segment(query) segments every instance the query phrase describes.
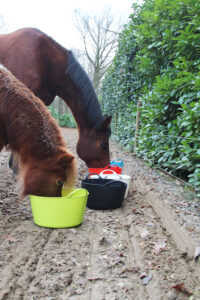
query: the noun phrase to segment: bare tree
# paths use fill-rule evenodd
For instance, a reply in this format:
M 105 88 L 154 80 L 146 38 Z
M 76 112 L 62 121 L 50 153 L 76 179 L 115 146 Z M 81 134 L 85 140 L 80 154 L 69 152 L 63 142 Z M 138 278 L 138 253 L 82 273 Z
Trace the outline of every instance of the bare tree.
M 122 26 L 122 22 L 118 19 L 116 25 L 115 22 L 114 16 L 110 13 L 110 9 L 106 9 L 102 14 L 97 16 L 93 15 L 85 14 L 81 13 L 79 10 L 75 10 L 75 14 L 76 26 L 81 35 L 83 42 L 85 53 L 89 63 L 90 69 L 92 68 L 91 74 L 89 74 L 93 84 L 95 91 L 99 94 L 101 80 L 110 65 L 116 49 L 117 45 L 118 38 L 119 32 Z
M 69 112 L 69 110 L 66 104 L 60 97 L 56 96 L 52 104 L 53 107 L 58 114 L 58 115 L 62 116 L 64 114 Z

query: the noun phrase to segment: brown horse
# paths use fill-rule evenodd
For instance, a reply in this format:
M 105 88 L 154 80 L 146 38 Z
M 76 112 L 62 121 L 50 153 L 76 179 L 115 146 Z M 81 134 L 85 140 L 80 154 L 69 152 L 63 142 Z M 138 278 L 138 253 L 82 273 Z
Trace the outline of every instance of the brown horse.
M 23 184 L 21 195 L 22 197 L 28 194 L 47 196 L 60 196 L 63 183 L 67 187 L 71 188 L 74 184 L 76 176 L 76 165 L 74 157 L 67 149 L 64 141 L 61 135 L 60 130 L 56 122 L 51 116 L 43 102 L 38 98 L 22 83 L 0 64 L 0 152 L 4 146 L 8 146 L 15 153 L 19 159 L 19 176 L 21 177 Z
M 20 80 L 28 87 L 48 106 L 53 101 L 56 95 L 60 96 L 70 108 L 77 123 L 79 134 L 79 138 L 77 146 L 77 152 L 80 158 L 84 160 L 88 167 L 103 167 L 110 163 L 109 150 L 109 141 L 111 117 L 107 116 L 103 117 L 97 97 L 90 81 L 86 73 L 74 57 L 71 51 L 64 48 L 45 34 L 37 29 L 26 28 L 21 29 L 9 34 L 4 34 L 0 35 L 0 62 L 4 65 Z

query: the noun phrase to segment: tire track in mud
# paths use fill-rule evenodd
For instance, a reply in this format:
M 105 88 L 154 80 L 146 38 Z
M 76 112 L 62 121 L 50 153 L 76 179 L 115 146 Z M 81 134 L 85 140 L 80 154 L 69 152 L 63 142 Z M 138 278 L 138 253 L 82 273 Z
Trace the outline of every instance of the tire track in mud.
M 132 205 L 125 205 L 123 208 L 124 217 L 123 222 L 126 229 L 127 237 L 132 249 L 132 253 L 134 256 L 135 266 L 137 285 L 138 289 L 137 290 L 137 294 L 135 299 L 150 299 L 159 300 L 161 294 L 159 283 L 156 272 L 153 269 L 151 264 L 147 267 L 148 263 L 145 260 L 143 249 L 143 242 L 139 241 L 138 237 L 142 235 L 145 237 L 147 231 L 142 227 L 140 231 L 136 228 L 134 219 L 129 217 L 130 215 L 130 211 L 134 209 Z M 142 273 L 145 276 L 152 276 L 152 280 L 149 285 L 144 286 L 141 281 Z M 141 216 L 141 212 L 137 210 L 136 206 L 134 210 L 139 216 Z M 135 203 L 135 198 L 133 195 L 132 198 L 129 202 Z
M 11 235 L 1 243 L 0 261 L 4 263 L 1 264 L 0 291 L 0 299 L 4 300 L 9 299 L 24 299 L 24 294 L 34 277 L 34 272 L 37 266 L 38 261 L 41 254 L 45 245 L 46 244 L 51 233 L 51 230 L 47 229 L 40 228 L 34 225 L 32 221 L 24 221 L 13 229 Z
M 85 219 L 82 225 L 78 227 L 70 229 L 59 229 L 53 230 L 51 235 L 43 250 L 38 262 L 38 264 L 34 274 L 34 278 L 25 295 L 25 299 L 32 299 L 37 300 L 50 298 L 51 299 L 89 299 L 89 289 L 87 285 L 87 275 L 90 263 L 92 239 L 92 232 L 93 222 L 91 222 L 92 218 L 90 212 L 86 212 Z
M 177 246 L 177 247 L 181 252 L 183 256 L 188 256 L 188 258 L 192 258 L 194 254 L 195 244 L 194 244 L 192 239 L 189 234 L 186 230 L 180 227 L 175 220 L 175 217 L 172 211 L 170 211 L 168 207 L 159 199 L 159 194 L 153 191 L 151 191 L 151 188 L 146 187 L 142 184 L 140 180 L 136 180 L 135 185 L 140 192 L 145 198 L 152 207 L 153 207 L 155 214 L 157 214 L 160 218 L 164 228 L 166 228 L 169 233 L 173 238 Z
M 164 293 L 166 296 L 173 286 L 184 281 L 184 284 L 188 290 L 194 290 L 198 285 L 199 281 L 194 274 L 194 270 L 182 256 L 182 254 L 176 246 L 174 241 L 162 225 L 158 216 L 155 215 L 152 207 L 145 203 L 145 198 L 139 195 L 135 195 L 135 205 L 133 214 L 129 214 L 133 206 L 128 203 L 127 208 L 125 205 L 125 210 L 127 209 L 128 226 L 127 230 L 133 247 L 133 252 L 137 259 L 137 264 L 139 269 L 138 276 L 140 277 L 143 272 L 146 275 L 152 274 L 152 280 L 144 288 L 148 295 L 148 299 L 164 299 L 160 296 Z M 183 295 L 177 295 L 175 299 L 188 299 Z M 139 300 L 142 295 L 142 293 L 135 298 Z
M 130 204 L 130 198 L 124 204 L 124 210 L 129 220 L 129 224 L 127 229 L 133 248 L 133 252 L 136 256 L 139 262 L 139 266 L 149 266 L 145 268 L 148 275 L 149 269 L 154 272 L 152 282 L 146 287 L 146 291 L 149 295 L 149 299 L 168 299 L 168 293 L 170 298 L 172 294 L 170 293 L 171 287 L 177 284 L 184 283 L 185 288 L 195 293 L 192 299 L 199 299 L 200 295 L 199 289 L 200 283 L 200 273 L 199 262 L 194 261 L 194 257 L 195 246 L 198 246 L 198 240 L 192 238 L 191 234 L 178 224 L 173 211 L 170 207 L 166 205 L 160 192 L 156 191 L 155 186 L 148 183 L 143 179 L 134 172 L 134 167 L 138 168 L 134 162 L 130 165 L 130 155 L 126 155 L 120 150 L 113 147 L 113 157 L 120 157 L 124 160 L 125 166 L 129 166 L 126 174 L 133 176 L 133 180 L 131 186 L 134 196 L 134 202 Z M 159 245 L 157 241 L 164 242 L 165 246 L 158 254 L 153 253 L 156 245 Z M 175 295 L 173 299 L 187 299 L 187 296 L 182 294 Z M 139 296 L 135 299 L 140 299 L 142 295 Z M 161 296 L 164 292 L 166 296 Z M 152 285 L 153 281 L 157 282 Z
M 134 272 L 132 272 L 134 268 L 132 252 L 127 240 L 126 232 L 121 222 L 122 209 L 118 209 L 114 211 L 98 211 L 97 214 L 94 232 L 96 237 L 93 241 L 93 252 L 91 262 L 90 278 L 91 286 L 90 300 L 101 299 L 135 299 L 136 289 Z
M 197 265 L 197 262 L 194 261 L 195 243 L 189 234 L 185 229 L 181 227 L 175 219 L 174 213 L 171 211 L 169 209 L 166 205 L 162 204 L 159 198 L 159 194 L 151 191 L 147 193 L 145 199 L 151 206 L 154 211 L 160 218 L 160 224 L 162 228 L 166 233 L 166 236 L 169 240 L 172 246 L 172 247 L 176 248 L 176 254 L 178 254 L 177 261 L 179 261 L 182 266 L 184 266 L 185 277 L 189 277 L 194 285 L 198 286 L 200 282 L 200 270 Z M 188 285 L 192 286 L 191 281 Z M 181 280 L 184 281 L 184 278 Z
M 68 229 L 45 229 L 34 225 L 30 210 L 30 204 L 28 199 L 17 208 L 15 204 L 15 195 L 12 195 L 12 185 L 14 181 L 8 173 L 8 183 L 4 180 L 4 189 L 8 188 L 11 192 L 5 199 L 6 209 L 0 217 L 0 300 L 39 300 L 43 299 L 60 300 L 142 300 L 167 300 L 171 299 L 184 300 L 188 298 L 182 294 L 170 295 L 172 285 L 183 282 L 186 289 L 192 292 L 200 286 L 199 263 L 183 255 L 186 249 L 190 257 L 195 243 L 192 237 L 188 238 L 186 234 L 182 245 L 176 237 L 177 232 L 186 232 L 175 219 L 170 207 L 162 205 L 163 199 L 155 188 L 151 190 L 151 184 L 146 182 L 139 172 L 139 167 L 135 158 L 118 149 L 113 143 L 111 149 L 113 158 L 121 157 L 124 161 L 125 167 L 125 173 L 131 175 L 133 179 L 131 183 L 129 195 L 124 201 L 123 208 L 111 211 L 97 211 L 86 209 L 85 219 L 82 225 L 76 228 Z M 66 137 L 70 150 L 74 153 L 77 137 L 77 131 L 65 129 Z M 78 159 L 79 171 L 77 187 L 80 187 L 80 181 L 88 174 L 84 163 Z M 142 279 L 152 274 L 152 279 L 144 286 Z M 200 299 L 200 294 L 195 293 L 193 300 Z M 5 204 L 0 203 L 0 207 Z

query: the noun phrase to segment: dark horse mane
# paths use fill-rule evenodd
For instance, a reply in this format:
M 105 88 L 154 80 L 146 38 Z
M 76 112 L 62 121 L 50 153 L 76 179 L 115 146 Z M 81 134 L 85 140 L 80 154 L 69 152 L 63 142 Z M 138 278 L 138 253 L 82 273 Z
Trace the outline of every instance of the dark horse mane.
M 82 110 L 84 114 L 87 110 L 88 121 L 90 125 L 94 125 L 95 123 L 95 127 L 99 127 L 97 126 L 102 122 L 103 118 L 98 100 L 90 79 L 85 71 L 76 59 L 73 54 L 72 51 L 68 51 L 67 62 L 67 67 L 66 72 L 70 77 L 74 83 L 77 88 L 79 89 L 82 96 Z
M 82 112 L 87 116 L 87 122 L 91 127 L 95 127 L 98 128 L 99 124 L 102 122 L 103 118 L 99 102 L 94 89 L 91 81 L 89 77 L 81 65 L 75 57 L 72 51 L 68 50 L 64 48 L 51 37 L 46 34 L 35 28 L 33 29 L 45 36 L 52 40 L 55 45 L 62 51 L 64 50 L 65 54 L 67 58 L 67 64 L 66 73 L 71 79 L 76 87 L 80 92 L 82 103 L 78 103 L 81 105 Z

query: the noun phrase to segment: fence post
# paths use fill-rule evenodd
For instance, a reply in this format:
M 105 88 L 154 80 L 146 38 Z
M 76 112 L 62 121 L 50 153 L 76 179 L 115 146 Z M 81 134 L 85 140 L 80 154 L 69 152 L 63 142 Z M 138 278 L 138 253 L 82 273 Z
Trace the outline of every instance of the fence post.
M 117 131 L 118 119 L 118 113 L 116 113 L 115 116 L 115 135 Z
M 137 146 L 137 141 L 139 128 L 140 118 L 140 111 L 141 101 L 139 98 L 137 105 L 136 121 L 135 131 L 134 142 L 134 150 Z

